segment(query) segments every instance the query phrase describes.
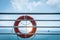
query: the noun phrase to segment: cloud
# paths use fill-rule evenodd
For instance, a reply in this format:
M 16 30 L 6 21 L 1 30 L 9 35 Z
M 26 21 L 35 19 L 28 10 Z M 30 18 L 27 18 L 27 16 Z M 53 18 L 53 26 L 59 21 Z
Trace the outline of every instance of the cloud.
M 38 2 L 33 1 L 35 2 L 29 2 L 29 0 L 24 0 L 26 1 L 22 0 L 11 0 L 11 3 L 14 9 L 15 8 L 17 10 L 22 11 L 20 10 L 25 11 L 27 10 L 32 11 L 33 8 L 37 6 L 42 4 L 40 1 Z
M 55 6 L 60 8 L 60 0 L 49 0 L 45 3 L 48 5 Z
M 48 7 L 51 6 L 55 6 L 59 8 L 60 8 L 60 0 L 40 0 L 36 2 L 35 0 L 32 2 L 28 2 L 32 0 L 11 0 L 12 7 L 18 11 L 22 12 L 20 11 L 25 12 L 30 12 L 36 9 L 37 9 L 37 8 L 42 6 L 43 7 L 49 5 Z M 38 10 L 39 10 L 39 9 L 38 8 Z
M 48 0 L 47 3 L 47 4 L 54 5 L 58 4 L 60 1 L 60 0 Z

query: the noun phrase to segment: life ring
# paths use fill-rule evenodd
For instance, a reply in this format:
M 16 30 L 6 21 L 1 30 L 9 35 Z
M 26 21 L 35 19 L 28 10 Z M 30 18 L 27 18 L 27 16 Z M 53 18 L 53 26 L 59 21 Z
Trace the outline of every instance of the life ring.
M 15 21 L 14 26 L 14 30 L 17 35 L 18 36 L 22 38 L 29 38 L 35 34 L 36 30 L 36 22 L 35 21 L 32 17 L 28 16 L 21 16 Z M 30 33 L 24 34 L 21 32 L 20 31 L 18 28 L 18 26 L 21 21 L 21 20 L 25 20 L 26 17 L 26 20 L 30 20 L 30 22 L 31 22 L 33 26 L 31 31 L 29 32 Z

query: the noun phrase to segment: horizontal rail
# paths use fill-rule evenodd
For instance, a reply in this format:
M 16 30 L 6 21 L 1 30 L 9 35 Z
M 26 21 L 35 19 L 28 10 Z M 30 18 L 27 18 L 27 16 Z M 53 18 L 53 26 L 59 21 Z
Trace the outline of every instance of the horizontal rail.
M 16 20 L 8 19 L 0 19 L 0 21 L 20 21 L 20 20 Z M 34 20 L 36 21 L 60 21 L 60 20 Z M 21 20 L 22 21 L 34 21 L 32 20 Z
M 60 26 L 35 26 L 38 28 L 60 28 Z M 0 26 L 0 28 L 14 28 L 14 26 Z M 25 26 L 16 26 L 19 28 L 25 28 L 27 27 Z M 28 26 L 27 28 L 31 28 L 33 26 Z
M 35 33 L 35 35 L 60 35 L 60 33 L 57 33 L 53 32 L 55 33 L 48 32 L 46 33 Z M 0 33 L 0 35 L 17 35 L 17 33 Z M 32 34 L 34 33 L 29 33 Z
M 36 33 L 36 35 L 60 35 L 60 33 L 54 33 L 56 32 L 53 33 L 50 32 L 46 33 Z
M 35 15 L 60 15 L 60 13 L 0 13 L 1 14 L 8 15 L 6 14 L 11 15 L 16 15 L 27 14 L 32 15 L 30 14 Z

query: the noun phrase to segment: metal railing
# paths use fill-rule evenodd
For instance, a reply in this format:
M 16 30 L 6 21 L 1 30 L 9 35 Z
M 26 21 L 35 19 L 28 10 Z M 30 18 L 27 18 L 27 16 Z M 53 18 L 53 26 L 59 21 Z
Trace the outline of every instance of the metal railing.
M 60 15 L 60 13 L 0 13 L 0 15 L 22 15 L 20 14 L 24 15 L 22 14 L 33 15 Z M 49 33 L 51 32 L 49 31 L 45 33 L 36 33 L 36 35 L 60 35 L 60 33 L 54 32 Z M 38 28 L 60 28 L 60 26 L 35 26 Z M 0 21 L 16 21 L 18 20 L 6 19 L 0 19 Z M 15 26 L 0 26 L 0 28 L 13 28 Z M 37 21 L 60 21 L 60 20 L 34 20 Z M 0 33 L 0 35 L 2 34 L 9 35 L 11 34 L 14 35 L 17 33 Z M 20 26 L 17 26 L 20 28 L 26 28 L 23 26 L 24 27 Z M 24 19 L 23 21 L 25 21 Z

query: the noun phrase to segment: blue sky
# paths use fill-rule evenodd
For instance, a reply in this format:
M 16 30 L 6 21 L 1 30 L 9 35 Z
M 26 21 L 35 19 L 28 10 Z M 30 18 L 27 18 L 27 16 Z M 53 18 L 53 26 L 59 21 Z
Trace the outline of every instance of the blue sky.
M 32 0 L 34 1 L 30 0 L 0 0 L 0 12 L 6 12 L 10 13 L 15 12 L 20 12 L 18 13 L 23 12 L 27 12 L 32 13 L 32 12 L 36 13 L 34 12 L 41 13 L 60 13 L 60 0 Z
M 9 7 L 10 8 L 10 5 L 9 0 L 0 0 L 0 12 L 3 12 L 8 9 Z M 10 10 L 10 9 L 9 9 L 9 10 Z

